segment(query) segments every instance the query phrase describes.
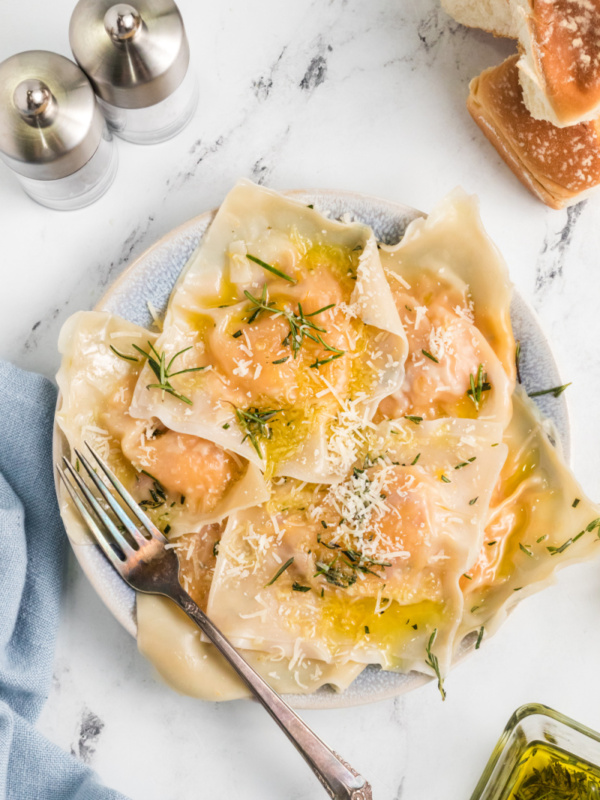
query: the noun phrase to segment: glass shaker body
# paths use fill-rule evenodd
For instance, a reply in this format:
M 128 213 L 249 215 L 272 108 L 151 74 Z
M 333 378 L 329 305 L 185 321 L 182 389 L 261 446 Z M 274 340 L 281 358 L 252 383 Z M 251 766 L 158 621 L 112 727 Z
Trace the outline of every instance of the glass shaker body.
M 196 74 L 190 65 L 181 84 L 171 95 L 153 105 L 142 108 L 123 108 L 112 104 L 98 97 L 98 103 L 112 130 L 120 137 L 133 143 L 142 144 L 154 144 L 168 140 L 180 132 L 188 123 L 196 110 L 198 102 L 198 82 Z
M 114 179 L 117 167 L 116 145 L 99 107 L 93 89 L 84 73 L 76 64 L 60 55 L 46 51 L 27 51 L 8 58 L 0 64 L 0 157 L 15 174 L 22 187 L 31 198 L 50 208 L 66 210 L 80 208 L 93 202 L 106 191 Z
M 86 207 L 100 198 L 112 184 L 116 176 L 118 164 L 118 155 L 114 139 L 109 129 L 105 125 L 97 150 L 81 168 L 68 176 L 52 180 L 40 180 L 16 173 L 16 177 L 27 195 L 40 204 L 55 210 L 74 210 Z

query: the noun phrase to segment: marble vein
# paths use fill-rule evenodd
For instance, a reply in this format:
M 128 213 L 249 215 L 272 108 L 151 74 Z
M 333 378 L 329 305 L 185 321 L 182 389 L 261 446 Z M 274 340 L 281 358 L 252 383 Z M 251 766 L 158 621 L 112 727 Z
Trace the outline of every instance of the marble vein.
M 579 221 L 587 204 L 583 202 L 569 208 L 557 215 L 557 219 L 551 219 L 541 249 L 536 266 L 535 285 L 536 301 L 540 302 L 539 297 L 548 291 L 555 281 L 562 279 L 565 263 L 569 256 L 570 250 Z
M 93 712 L 85 706 L 81 714 L 81 718 L 76 742 L 71 747 L 71 754 L 86 764 L 90 763 L 93 758 L 99 738 L 105 726 L 104 722 Z

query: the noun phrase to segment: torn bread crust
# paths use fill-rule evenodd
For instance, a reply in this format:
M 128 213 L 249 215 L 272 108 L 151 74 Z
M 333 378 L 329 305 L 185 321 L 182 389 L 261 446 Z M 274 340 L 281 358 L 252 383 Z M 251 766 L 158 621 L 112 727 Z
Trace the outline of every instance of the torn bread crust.
M 600 115 L 600 0 L 442 0 L 442 7 L 461 24 L 485 30 L 495 35 L 518 39 L 521 53 L 518 63 L 519 78 L 523 91 L 523 100 L 533 118 L 548 121 L 558 127 L 565 127 L 592 120 Z
M 600 113 L 600 38 L 597 33 L 600 28 L 600 0 L 512 0 L 522 54 L 518 66 L 525 104 L 534 118 L 546 120 L 558 127 L 570 126 L 595 119 Z
M 522 91 L 518 78 L 518 56 L 513 56 L 498 66 L 486 70 L 471 82 L 467 108 L 483 132 L 522 183 L 548 206 L 559 209 L 581 201 L 600 183 L 600 140 L 597 123 L 584 123 L 568 128 L 558 128 L 545 121 L 534 119 L 524 105 Z

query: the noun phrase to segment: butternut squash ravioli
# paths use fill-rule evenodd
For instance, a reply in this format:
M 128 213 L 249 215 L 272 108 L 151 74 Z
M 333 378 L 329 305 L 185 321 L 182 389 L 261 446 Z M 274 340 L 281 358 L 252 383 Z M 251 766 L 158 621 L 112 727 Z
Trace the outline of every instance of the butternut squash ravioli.
M 150 331 L 104 312 L 78 312 L 65 323 L 58 343 L 63 361 L 57 378 L 62 395 L 56 419 L 73 453 L 87 442 L 101 454 L 178 553 L 182 586 L 274 688 L 283 693 L 312 693 L 325 686 L 343 692 L 367 666 L 398 672 L 418 671 L 435 677 L 444 697 L 444 679 L 466 636 L 476 645 L 496 630 L 516 601 L 546 585 L 560 567 L 599 553 L 600 507 L 587 499 L 548 435 L 549 426 L 517 381 L 518 355 L 510 320 L 511 285 L 505 264 L 483 228 L 475 199 L 457 189 L 427 217 L 411 222 L 398 245 L 379 244 L 368 224 L 332 220 L 311 207 L 242 179 L 227 196 L 174 287 L 159 330 Z M 188 695 L 220 700 L 245 696 L 246 690 L 186 616 L 164 597 L 137 595 L 138 646 L 170 685 Z M 90 542 L 68 498 L 61 495 L 61 510 L 75 547 Z

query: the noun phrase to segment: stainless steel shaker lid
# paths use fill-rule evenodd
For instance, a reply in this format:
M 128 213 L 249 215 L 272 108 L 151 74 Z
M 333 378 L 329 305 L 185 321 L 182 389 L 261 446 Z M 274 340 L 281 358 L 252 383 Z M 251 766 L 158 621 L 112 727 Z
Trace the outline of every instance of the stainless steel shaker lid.
M 15 171 L 25 176 L 42 180 L 60 179 L 75 172 L 85 165 L 98 148 L 104 127 L 104 120 L 98 106 L 93 90 L 84 74 L 75 63 L 64 57 L 48 51 L 27 51 L 10 57 L 0 64 L 0 156 Z
M 155 104 L 168 97 L 182 82 L 189 64 L 189 46 L 180 12 L 173 0 L 133 0 L 133 4 L 117 3 L 113 0 L 79 0 L 71 17 L 69 33 L 71 48 L 75 58 L 92 83 L 99 97 L 108 103 L 123 108 L 144 108 Z

